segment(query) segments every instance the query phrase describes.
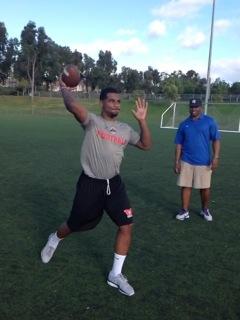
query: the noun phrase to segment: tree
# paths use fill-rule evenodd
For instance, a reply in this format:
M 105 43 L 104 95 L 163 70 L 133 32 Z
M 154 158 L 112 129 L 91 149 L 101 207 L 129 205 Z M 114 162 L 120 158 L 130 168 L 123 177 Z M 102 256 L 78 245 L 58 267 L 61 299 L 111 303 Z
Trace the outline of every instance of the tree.
M 81 73 L 83 70 L 83 57 L 82 53 L 81 53 L 76 50 L 74 50 L 71 55 L 71 64 L 74 64 L 79 70 Z
M 223 101 L 223 96 L 227 94 L 228 94 L 230 85 L 225 82 L 226 81 L 219 79 L 221 78 L 217 78 L 211 86 L 211 93 L 213 96 L 213 101 L 217 101 L 219 102 Z
M 145 92 L 145 93 L 150 94 L 152 93 L 153 85 L 153 71 L 152 67 L 149 66 L 147 72 L 146 70 L 143 74 L 144 79 L 143 80 L 143 88 Z
M 4 83 L 7 77 L 6 70 L 6 66 L 5 64 L 6 58 L 7 38 L 7 30 L 4 23 L 2 22 L 0 22 L 0 82 L 2 82 Z
M 165 84 L 163 88 L 163 92 L 167 99 L 170 99 L 172 101 L 176 101 L 178 97 L 178 87 L 173 83 L 169 81 L 169 82 Z
M 240 82 L 234 82 L 230 88 L 230 92 L 233 94 L 235 94 L 240 95 Z
M 41 59 L 38 69 L 39 76 L 37 79 L 40 85 L 44 82 L 48 91 L 51 85 L 51 84 L 56 82 L 57 79 L 62 72 L 64 66 L 68 64 L 75 64 L 82 73 L 83 69 L 82 54 L 76 50 L 72 52 L 69 47 L 62 47 L 56 44 L 49 38 L 46 44 L 46 51 L 44 55 L 44 59 Z
M 21 80 L 28 80 L 31 87 L 31 95 L 33 99 L 35 88 L 45 85 L 47 90 L 51 89 L 51 84 L 55 82 L 66 64 L 73 64 L 77 65 L 81 73 L 86 84 L 86 88 L 99 89 L 111 84 L 122 89 L 124 91 L 130 93 L 137 90 L 144 90 L 145 93 L 151 93 L 158 94 L 163 92 L 169 97 L 174 100 L 178 93 L 205 93 L 206 89 L 206 79 L 200 77 L 196 71 L 190 69 L 185 75 L 181 70 L 175 71 L 170 74 L 164 72 L 160 72 L 150 66 L 144 72 L 123 67 L 121 73 L 117 74 L 117 62 L 113 59 L 111 51 L 105 51 L 100 50 L 97 62 L 86 54 L 79 53 L 76 49 L 72 52 L 70 48 L 66 46 L 60 46 L 47 36 L 43 27 L 37 28 L 35 22 L 29 21 L 21 33 L 20 48 L 18 39 L 8 39 L 7 31 L 4 23 L 0 21 L 0 82 L 3 82 L 9 75 L 12 69 L 16 78 L 25 86 L 26 82 Z M 216 93 L 219 97 L 225 94 L 239 94 L 239 82 L 235 83 L 231 86 L 223 80 L 217 78 L 212 85 L 212 93 Z
M 199 77 L 199 75 L 196 71 L 192 70 L 188 70 L 190 71 L 187 71 L 186 76 L 187 79 L 195 81 L 198 81 Z
M 34 96 L 35 84 L 36 71 L 41 65 L 41 61 L 43 61 L 44 57 L 47 53 L 48 43 L 49 38 L 47 36 L 43 27 L 37 29 L 35 23 L 30 21 L 24 28 L 21 34 L 21 51 L 19 69 L 22 75 L 25 73 L 24 68 L 26 71 L 27 77 L 31 86 L 31 93 L 32 101 Z
M 2 63 L 4 61 L 5 57 L 5 53 L 7 42 L 7 30 L 4 23 L 2 22 L 0 22 L 0 63 Z
M 157 69 L 153 69 L 155 70 L 152 70 L 153 84 L 153 92 L 156 94 L 160 93 L 162 89 L 161 86 L 161 76 L 158 70 Z
M 17 38 L 10 38 L 7 43 L 6 56 L 5 64 L 6 64 L 7 71 L 8 75 L 11 70 L 11 68 L 16 62 L 18 57 L 19 49 L 19 42 Z
M 217 78 L 214 82 L 211 87 L 211 93 L 213 94 L 217 94 L 221 95 L 228 94 L 229 88 L 230 88 L 229 84 L 219 78 Z
M 127 67 L 122 67 L 122 71 L 120 75 L 120 78 L 123 85 L 127 93 L 131 93 L 136 90 L 141 88 L 142 83 L 143 75 L 142 73 Z
M 178 70 L 171 73 L 168 77 L 166 81 L 167 84 L 169 84 L 169 82 L 177 87 L 177 92 L 179 93 L 183 93 L 184 83 L 184 73 L 183 75 L 182 71 Z
M 183 93 L 190 93 L 194 94 L 195 93 L 199 93 L 200 88 L 201 89 L 204 89 L 205 92 L 205 90 L 206 89 L 202 88 L 203 84 L 201 81 L 199 74 L 195 71 L 194 70 L 191 70 L 187 71 L 186 75 L 182 77 L 183 81 Z
M 101 88 L 105 87 L 111 84 L 112 76 L 116 75 L 117 67 L 117 62 L 114 60 L 110 51 L 107 51 L 103 52 L 102 49 L 99 53 L 98 61 L 97 59 L 96 64 L 96 65 L 93 70 L 93 77 L 94 87 L 99 86 L 97 87 Z
M 18 54 L 18 49 L 19 43 L 17 39 L 15 38 L 10 38 L 8 41 L 7 35 L 7 31 L 5 26 L 3 22 L 0 22 L 0 82 L 4 83 L 7 78 L 10 74 L 16 61 Z
M 51 84 L 55 83 L 58 77 L 61 73 L 63 68 L 62 60 L 59 53 L 59 46 L 53 41 L 49 38 L 48 37 L 48 41 L 46 43 L 46 52 L 44 55 L 44 59 L 41 59 L 39 62 L 36 79 L 36 83 L 41 86 L 44 84 L 46 88 L 47 92 L 50 88 L 51 91 Z
M 83 57 L 83 74 L 85 81 L 87 93 L 88 92 L 90 86 L 92 89 L 92 73 L 94 69 L 95 65 L 95 60 L 90 57 L 86 54 L 84 54 Z
M 205 94 L 206 90 L 207 83 L 207 79 L 206 78 L 203 78 L 199 79 L 199 80 L 195 88 L 195 93 L 198 94 Z
M 117 62 L 113 59 L 112 54 L 110 51 L 107 51 L 103 52 L 102 49 L 99 53 L 99 55 L 98 59 L 96 63 L 96 66 L 103 70 L 104 72 L 105 73 L 110 76 L 112 74 L 116 73 L 117 67 Z

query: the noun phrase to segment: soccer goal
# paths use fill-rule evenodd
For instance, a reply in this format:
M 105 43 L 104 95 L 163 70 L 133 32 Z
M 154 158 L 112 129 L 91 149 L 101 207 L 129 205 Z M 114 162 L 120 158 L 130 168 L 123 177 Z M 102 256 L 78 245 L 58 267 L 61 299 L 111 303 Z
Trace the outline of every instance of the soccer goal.
M 175 118 L 176 106 L 176 102 L 174 102 L 162 113 L 160 123 L 160 128 L 163 128 L 176 129 L 175 124 Z
M 220 131 L 227 132 L 240 133 L 240 103 L 209 103 L 208 108 L 208 115 L 214 118 L 218 124 Z M 168 107 L 164 111 L 161 116 L 160 124 L 160 128 L 177 129 L 181 121 L 183 121 L 188 115 L 188 102 L 174 102 Z

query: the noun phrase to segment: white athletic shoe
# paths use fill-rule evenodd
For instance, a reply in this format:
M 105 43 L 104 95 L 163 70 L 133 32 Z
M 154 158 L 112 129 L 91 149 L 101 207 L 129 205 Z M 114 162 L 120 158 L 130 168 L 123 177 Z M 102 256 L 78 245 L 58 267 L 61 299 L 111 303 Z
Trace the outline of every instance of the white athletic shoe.
M 127 278 L 121 273 L 117 275 L 114 275 L 110 272 L 108 276 L 107 283 L 111 286 L 117 288 L 123 294 L 128 295 L 126 296 L 131 296 L 135 293 L 133 288 L 128 282 Z
M 189 212 L 187 210 L 181 209 L 177 215 L 176 214 L 176 219 L 183 221 L 184 220 L 190 218 Z
M 53 232 L 49 237 L 47 242 L 44 248 L 42 249 L 41 254 L 41 258 L 43 263 L 48 263 L 52 257 L 59 243 L 59 241 L 54 240 L 56 236 L 55 235 Z
M 202 215 L 203 217 L 206 221 L 211 222 L 213 219 L 211 214 L 210 213 L 209 209 L 205 209 L 200 212 L 201 217 Z

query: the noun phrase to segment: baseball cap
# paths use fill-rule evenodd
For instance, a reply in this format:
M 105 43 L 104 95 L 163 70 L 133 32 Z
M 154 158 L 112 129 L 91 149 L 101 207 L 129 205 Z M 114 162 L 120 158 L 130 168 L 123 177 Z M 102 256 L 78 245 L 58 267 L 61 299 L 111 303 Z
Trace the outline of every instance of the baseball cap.
M 189 103 L 189 107 L 192 108 L 193 108 L 196 107 L 194 108 L 201 107 L 202 106 L 202 102 L 201 99 L 190 99 Z

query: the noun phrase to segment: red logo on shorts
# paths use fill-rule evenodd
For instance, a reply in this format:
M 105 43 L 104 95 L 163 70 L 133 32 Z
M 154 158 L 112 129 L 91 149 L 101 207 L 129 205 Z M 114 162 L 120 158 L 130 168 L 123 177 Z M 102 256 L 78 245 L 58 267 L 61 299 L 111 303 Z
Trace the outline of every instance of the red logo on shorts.
M 127 218 L 129 218 L 133 217 L 133 213 L 132 208 L 128 208 L 130 209 L 125 209 L 124 212 L 126 214 Z

